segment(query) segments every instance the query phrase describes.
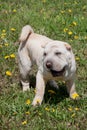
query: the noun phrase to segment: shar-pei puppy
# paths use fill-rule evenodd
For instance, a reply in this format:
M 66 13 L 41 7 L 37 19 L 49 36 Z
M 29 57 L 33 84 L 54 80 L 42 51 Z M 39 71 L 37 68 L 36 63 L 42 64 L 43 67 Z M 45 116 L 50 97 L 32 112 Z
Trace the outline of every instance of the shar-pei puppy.
M 34 105 L 34 106 L 42 103 L 44 95 L 46 83 L 49 81 L 50 81 L 53 86 L 56 87 L 57 87 L 57 83 L 54 81 L 58 80 L 62 80 L 65 81 L 67 89 L 67 91 L 72 99 L 75 99 L 79 97 L 80 96 L 76 93 L 75 86 L 75 79 L 76 65 L 74 55 L 71 47 L 68 43 L 51 39 L 45 36 L 34 33 L 33 29 L 28 25 L 27 25 L 22 28 L 22 29 L 19 40 L 20 41 L 20 45 L 18 51 L 18 59 L 20 72 L 22 87 L 23 85 L 23 91 L 30 89 L 29 82 L 29 74 L 32 68 L 32 65 L 36 64 L 38 68 L 37 74 L 36 77 L 36 92 L 35 97 L 32 104 Z

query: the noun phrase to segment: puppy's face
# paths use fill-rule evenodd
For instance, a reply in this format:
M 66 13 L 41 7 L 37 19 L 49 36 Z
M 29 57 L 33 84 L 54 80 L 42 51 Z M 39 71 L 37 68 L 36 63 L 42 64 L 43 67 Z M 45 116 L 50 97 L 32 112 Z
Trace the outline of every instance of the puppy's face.
M 45 47 L 44 49 L 43 60 L 43 66 L 46 71 L 50 73 L 52 73 L 50 74 L 54 77 L 59 76 L 63 76 L 67 69 L 68 65 L 68 60 L 67 62 L 68 57 L 66 56 L 70 55 L 67 53 L 70 53 L 71 48 L 70 45 L 66 44 L 66 45 L 63 43 L 55 41 L 55 42 L 48 43 Z

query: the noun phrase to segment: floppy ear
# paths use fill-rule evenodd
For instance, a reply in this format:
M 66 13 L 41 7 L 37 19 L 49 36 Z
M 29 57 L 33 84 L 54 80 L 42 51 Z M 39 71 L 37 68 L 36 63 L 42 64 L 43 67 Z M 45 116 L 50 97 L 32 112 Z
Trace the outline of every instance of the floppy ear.
M 65 43 L 65 46 L 67 50 L 71 51 L 71 46 L 67 43 Z

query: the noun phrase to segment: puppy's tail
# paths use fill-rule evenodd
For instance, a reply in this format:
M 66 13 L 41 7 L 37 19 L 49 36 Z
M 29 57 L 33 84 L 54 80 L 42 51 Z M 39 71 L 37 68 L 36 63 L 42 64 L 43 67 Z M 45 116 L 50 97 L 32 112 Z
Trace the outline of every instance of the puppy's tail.
M 23 42 L 27 40 L 31 33 L 35 33 L 34 32 L 30 25 L 27 25 L 23 27 L 19 38 L 19 42 Z

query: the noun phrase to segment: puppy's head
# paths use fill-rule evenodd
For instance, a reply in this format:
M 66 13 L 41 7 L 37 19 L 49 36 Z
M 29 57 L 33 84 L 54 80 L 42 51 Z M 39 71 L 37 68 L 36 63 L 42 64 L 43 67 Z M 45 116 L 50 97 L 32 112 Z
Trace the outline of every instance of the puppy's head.
M 69 65 L 68 66 L 69 62 L 68 64 L 68 59 L 70 59 L 71 47 L 69 44 L 63 42 L 57 41 L 53 41 L 49 43 L 44 47 L 43 60 L 43 66 L 46 71 L 50 73 L 52 73 L 50 74 L 54 77 L 59 76 L 63 76 L 66 71 L 67 70 Z

